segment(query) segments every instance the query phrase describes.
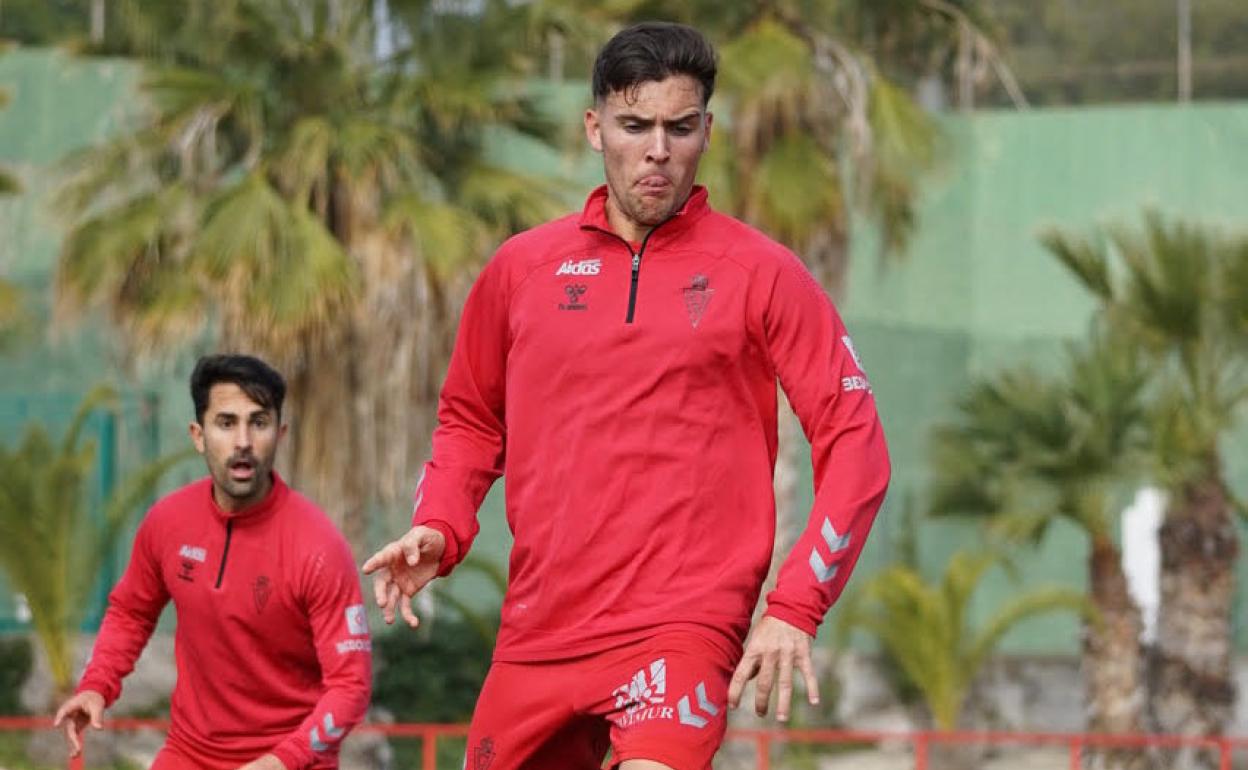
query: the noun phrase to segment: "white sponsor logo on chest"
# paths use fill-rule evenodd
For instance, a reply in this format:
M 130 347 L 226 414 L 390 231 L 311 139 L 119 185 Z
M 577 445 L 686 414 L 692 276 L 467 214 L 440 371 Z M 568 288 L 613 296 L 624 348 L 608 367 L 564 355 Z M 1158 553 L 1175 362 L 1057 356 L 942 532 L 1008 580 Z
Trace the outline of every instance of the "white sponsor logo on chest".
M 574 260 L 565 260 L 555 273 L 556 276 L 570 275 L 587 276 L 598 275 L 601 271 L 601 259 L 596 259 Z
M 201 547 L 195 547 L 187 545 L 182 545 L 179 551 L 179 556 L 183 558 L 194 560 L 202 563 L 206 561 L 206 549 Z

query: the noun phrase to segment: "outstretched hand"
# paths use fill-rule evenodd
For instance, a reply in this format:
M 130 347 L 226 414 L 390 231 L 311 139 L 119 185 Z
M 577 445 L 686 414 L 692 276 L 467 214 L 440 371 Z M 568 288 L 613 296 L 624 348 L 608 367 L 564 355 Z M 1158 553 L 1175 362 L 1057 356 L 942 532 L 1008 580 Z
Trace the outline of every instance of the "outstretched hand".
M 89 725 L 95 729 L 102 729 L 101 719 L 105 706 L 104 698 L 100 693 L 90 690 L 85 690 L 74 695 L 61 705 L 54 718 L 54 728 L 64 724 L 64 730 L 70 746 L 70 758 L 77 757 L 82 751 L 85 728 Z
M 392 625 L 398 611 L 411 628 L 418 627 L 419 621 L 412 608 L 411 602 L 415 595 L 437 575 L 446 544 L 444 535 L 438 529 L 417 525 L 400 538 L 384 546 L 364 563 L 362 569 L 364 573 L 373 575 L 373 587 L 377 605 L 382 609 L 385 622 Z
M 805 681 L 808 701 L 815 706 L 819 701 L 818 685 L 813 669 L 810 653 L 811 637 L 801 630 L 777 618 L 766 616 L 754 628 L 749 639 L 742 659 L 731 680 L 728 693 L 729 704 L 733 709 L 738 708 L 746 683 L 757 676 L 755 687 L 755 712 L 761 717 L 767 714 L 771 693 L 778 683 L 776 716 L 780 722 L 788 721 L 793 685 L 793 671 L 795 667 L 801 672 Z

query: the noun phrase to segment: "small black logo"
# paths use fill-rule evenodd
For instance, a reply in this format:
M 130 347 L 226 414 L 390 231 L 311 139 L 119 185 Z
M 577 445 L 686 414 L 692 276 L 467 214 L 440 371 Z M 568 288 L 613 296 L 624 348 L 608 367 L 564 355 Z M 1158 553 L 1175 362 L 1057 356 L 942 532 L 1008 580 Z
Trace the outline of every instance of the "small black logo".
M 474 770 L 488 770 L 495 756 L 494 745 L 492 738 L 486 737 L 479 742 L 473 753 L 473 766 Z
M 259 613 L 263 611 L 271 595 L 271 584 L 268 577 L 263 575 L 256 578 L 253 584 L 253 596 L 257 613 Z
M 189 582 L 193 582 L 194 578 L 194 569 L 197 563 L 189 559 L 180 559 L 180 569 L 177 577 L 182 580 Z
M 709 288 L 709 280 L 705 275 L 696 274 L 691 278 L 690 286 L 682 290 L 686 307 L 692 327 L 697 328 L 714 293 L 714 289 Z
M 559 303 L 559 310 L 579 311 L 586 310 L 588 305 L 581 303 L 581 299 L 587 290 L 587 286 L 583 284 L 568 284 L 564 286 L 564 291 L 567 298 L 567 303 Z

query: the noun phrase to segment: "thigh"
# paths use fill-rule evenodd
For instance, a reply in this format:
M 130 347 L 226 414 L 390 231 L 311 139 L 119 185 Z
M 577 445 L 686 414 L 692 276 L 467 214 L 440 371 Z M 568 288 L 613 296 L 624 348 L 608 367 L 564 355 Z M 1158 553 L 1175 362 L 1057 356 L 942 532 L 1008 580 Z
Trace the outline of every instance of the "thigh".
M 690 633 L 660 635 L 637 646 L 612 664 L 613 674 L 620 683 L 601 707 L 609 722 L 614 767 L 632 760 L 648 760 L 678 770 L 708 770 L 725 734 L 727 721 L 727 689 L 732 670 L 727 656 L 710 642 Z
M 607 726 L 601 717 L 575 713 L 573 693 L 578 689 L 579 674 L 572 664 L 529 664 L 495 663 L 490 668 L 470 724 L 465 770 L 599 770 L 608 745 Z

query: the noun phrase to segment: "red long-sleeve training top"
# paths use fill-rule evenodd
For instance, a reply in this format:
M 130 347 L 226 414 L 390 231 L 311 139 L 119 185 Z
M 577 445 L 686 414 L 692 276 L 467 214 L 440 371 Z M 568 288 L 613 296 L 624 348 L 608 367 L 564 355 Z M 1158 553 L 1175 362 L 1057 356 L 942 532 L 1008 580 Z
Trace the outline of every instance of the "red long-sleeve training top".
M 172 697 L 168 745 L 205 768 L 233 768 L 271 751 L 289 768 L 336 768 L 340 739 L 365 715 L 371 692 L 371 641 L 352 552 L 342 535 L 316 506 L 289 487 L 275 472 L 271 493 L 254 507 L 226 514 L 213 501 L 211 479 L 204 478 L 158 500 L 139 527 L 127 570 L 113 591 L 95 646 L 77 690 L 98 691 L 110 705 L 120 696 L 122 679 L 130 673 L 171 597 L 177 614 L 175 641 L 177 681 Z
M 706 190 L 698 186 L 679 213 L 653 230 L 644 244 L 629 244 L 611 232 L 606 215 L 606 186 L 592 192 L 583 211 L 515 236 L 504 244 L 480 275 L 468 297 L 440 403 L 432 453 L 416 489 L 413 522 L 437 527 L 448 536 L 442 574 L 463 558 L 478 530 L 476 511 L 492 483 L 505 472 L 507 518 L 515 538 L 495 658 L 510 661 L 557 659 L 601 650 L 677 627 L 698 631 L 738 655 L 772 554 L 776 514 L 772 479 L 777 450 L 777 379 L 783 388 L 811 444 L 816 498 L 804 531 L 784 564 L 765 612 L 812 634 L 847 582 L 885 493 L 890 473 L 886 445 L 868 382 L 846 329 L 825 293 L 794 254 L 755 230 L 708 207 Z

